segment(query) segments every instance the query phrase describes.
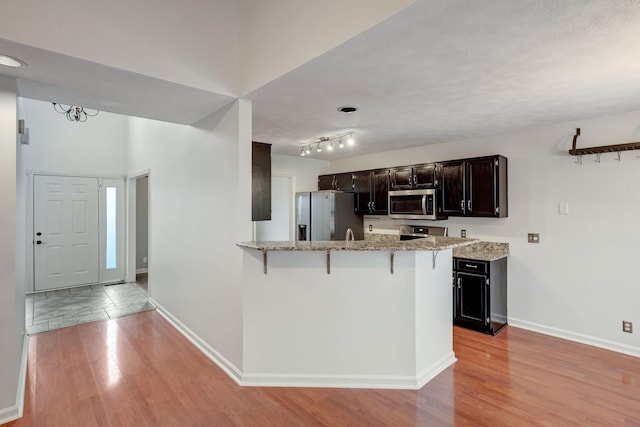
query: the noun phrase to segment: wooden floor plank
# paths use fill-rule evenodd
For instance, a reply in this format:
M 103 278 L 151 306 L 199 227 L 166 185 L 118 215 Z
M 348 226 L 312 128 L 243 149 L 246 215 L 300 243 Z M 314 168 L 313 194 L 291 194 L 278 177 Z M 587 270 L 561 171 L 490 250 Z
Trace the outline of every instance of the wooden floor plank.
M 494 337 L 454 327 L 454 348 L 458 361 L 419 391 L 301 388 L 239 387 L 156 312 L 144 312 L 117 319 L 42 333 L 30 337 L 24 417 L 7 425 L 12 427 L 51 426 L 367 426 L 438 426 L 459 425 L 516 426 L 600 425 L 605 426 L 640 426 L 640 359 L 511 327 Z

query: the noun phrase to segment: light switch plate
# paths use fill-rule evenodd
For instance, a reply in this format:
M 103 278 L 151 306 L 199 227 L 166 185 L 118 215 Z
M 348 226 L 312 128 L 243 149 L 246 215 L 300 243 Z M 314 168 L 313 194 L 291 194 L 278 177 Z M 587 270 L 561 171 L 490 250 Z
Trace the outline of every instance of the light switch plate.
M 539 233 L 528 233 L 528 242 L 531 243 L 539 243 L 540 241 Z
M 569 207 L 568 203 L 559 203 L 558 206 L 558 213 L 561 215 L 568 215 L 569 213 Z

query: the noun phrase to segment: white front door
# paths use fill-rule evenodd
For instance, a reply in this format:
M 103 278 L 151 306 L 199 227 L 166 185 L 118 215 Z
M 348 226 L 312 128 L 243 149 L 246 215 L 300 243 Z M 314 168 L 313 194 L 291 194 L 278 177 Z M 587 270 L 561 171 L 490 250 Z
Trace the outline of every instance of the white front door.
M 98 178 L 89 178 L 34 175 L 34 275 L 35 280 L 34 287 L 36 291 L 99 282 L 99 273 L 98 182 Z

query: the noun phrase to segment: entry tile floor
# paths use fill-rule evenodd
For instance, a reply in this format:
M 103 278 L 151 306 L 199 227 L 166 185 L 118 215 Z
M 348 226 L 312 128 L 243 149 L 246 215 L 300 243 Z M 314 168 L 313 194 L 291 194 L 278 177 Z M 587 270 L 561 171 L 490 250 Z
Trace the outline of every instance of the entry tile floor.
M 26 298 L 26 329 L 28 335 L 84 323 L 110 319 L 133 313 L 155 309 L 156 307 L 150 302 L 145 288 L 136 283 L 127 283 L 112 285 L 93 285 L 29 294 Z

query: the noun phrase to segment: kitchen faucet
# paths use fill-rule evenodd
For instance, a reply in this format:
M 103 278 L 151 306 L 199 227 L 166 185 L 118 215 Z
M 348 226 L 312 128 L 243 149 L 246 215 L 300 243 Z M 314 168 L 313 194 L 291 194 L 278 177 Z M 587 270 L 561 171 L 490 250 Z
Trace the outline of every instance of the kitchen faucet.
M 352 229 L 350 228 L 349 228 L 346 230 L 345 241 L 355 241 L 355 237 Z

